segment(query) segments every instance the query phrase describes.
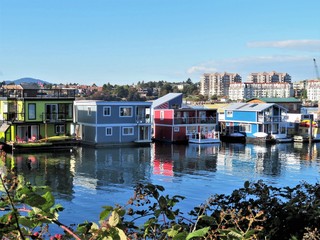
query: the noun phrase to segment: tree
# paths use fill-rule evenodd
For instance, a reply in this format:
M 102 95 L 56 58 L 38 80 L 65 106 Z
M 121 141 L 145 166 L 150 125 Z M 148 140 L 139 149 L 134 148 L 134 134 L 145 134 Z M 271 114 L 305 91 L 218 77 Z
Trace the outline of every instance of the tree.
M 189 77 L 186 82 L 186 83 L 191 85 L 192 84 L 193 84 L 191 79 Z

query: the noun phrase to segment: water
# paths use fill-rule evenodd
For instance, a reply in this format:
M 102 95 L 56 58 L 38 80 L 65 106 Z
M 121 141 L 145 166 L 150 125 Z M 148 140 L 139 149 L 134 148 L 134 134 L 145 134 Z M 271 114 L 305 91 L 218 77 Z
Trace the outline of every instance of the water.
M 7 166 L 15 164 L 19 173 L 34 185 L 49 185 L 52 189 L 58 203 L 62 204 L 66 208 L 60 215 L 59 220 L 66 225 L 80 223 L 86 221 L 98 221 L 102 206 L 119 204 L 124 205 L 133 193 L 133 187 L 139 182 L 158 184 L 165 187 L 165 194 L 186 196 L 185 200 L 177 206 L 185 212 L 202 203 L 210 196 L 217 193 L 229 194 L 235 189 L 243 186 L 244 181 L 256 181 L 261 179 L 270 184 L 278 186 L 294 186 L 303 181 L 314 183 L 319 181 L 320 155 L 318 151 L 320 143 L 306 144 L 289 143 L 266 146 L 247 144 L 228 144 L 224 143 L 211 145 L 177 145 L 153 143 L 150 147 L 117 147 L 101 149 L 85 148 L 80 148 L 74 153 L 11 154 L 7 154 Z

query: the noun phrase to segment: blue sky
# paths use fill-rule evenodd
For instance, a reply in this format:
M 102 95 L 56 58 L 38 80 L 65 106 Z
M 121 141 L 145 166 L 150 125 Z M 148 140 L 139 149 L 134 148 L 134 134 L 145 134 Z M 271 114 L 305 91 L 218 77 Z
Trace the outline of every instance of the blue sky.
M 256 0 L 63 0 L 0 0 L 0 81 L 13 80 L 24 77 L 32 77 L 55 83 L 73 83 L 102 85 L 107 82 L 119 85 L 162 80 L 172 82 L 186 81 L 189 77 L 194 82 L 198 82 L 202 73 L 219 72 L 227 72 L 240 73 L 244 82 L 251 72 L 271 71 L 286 72 L 291 75 L 293 81 L 316 78 L 313 57 L 320 66 L 320 0 L 270 0 L 266 1 Z

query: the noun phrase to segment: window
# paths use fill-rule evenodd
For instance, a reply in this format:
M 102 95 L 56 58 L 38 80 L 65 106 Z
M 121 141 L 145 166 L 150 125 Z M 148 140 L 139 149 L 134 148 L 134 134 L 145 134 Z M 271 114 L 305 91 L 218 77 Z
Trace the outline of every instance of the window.
M 28 103 L 28 118 L 29 120 L 36 119 L 36 105 L 34 103 L 30 103 L 29 105 Z
M 251 132 L 251 125 L 249 124 L 240 124 L 239 127 L 239 131 L 242 132 Z
M 88 116 L 91 116 L 91 107 L 88 107 L 88 113 L 87 111 Z
M 46 119 L 52 121 L 54 121 L 58 119 L 58 104 L 46 104 Z
M 73 113 L 73 104 L 69 103 L 62 103 L 58 105 L 59 112 L 58 112 L 59 114 L 58 115 L 59 119 L 72 119 Z
M 112 127 L 107 127 L 106 126 L 105 131 L 106 136 L 112 136 Z
M 174 132 L 179 132 L 179 127 L 174 127 Z
M 233 111 L 226 111 L 227 118 L 228 117 L 233 117 Z
M 160 120 L 163 120 L 164 118 L 164 111 L 160 111 Z
M 55 128 L 56 131 L 54 132 L 58 134 L 61 133 L 65 133 L 65 126 L 63 125 L 56 125 Z
M 132 107 L 120 107 L 120 116 L 123 117 L 131 117 L 132 115 Z
M 107 106 L 108 107 L 103 107 L 103 116 L 111 116 L 111 107 Z
M 122 134 L 123 135 L 133 135 L 134 134 L 134 130 L 133 127 L 123 127 Z

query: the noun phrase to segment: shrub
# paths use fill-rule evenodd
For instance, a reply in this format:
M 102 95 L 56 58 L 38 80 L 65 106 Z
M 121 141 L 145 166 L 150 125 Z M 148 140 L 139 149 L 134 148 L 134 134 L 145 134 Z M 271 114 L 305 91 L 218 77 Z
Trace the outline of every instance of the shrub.
M 183 196 L 175 195 L 171 197 L 163 194 L 165 189 L 161 186 L 150 184 L 137 184 L 134 190 L 134 194 L 125 206 L 104 206 L 98 223 L 90 222 L 80 223 L 75 230 L 64 225 L 58 220 L 59 211 L 63 211 L 63 207 L 54 203 L 54 199 L 49 188 L 45 186 L 32 186 L 13 171 L 0 175 L 1 180 L 0 189 L 1 195 L 0 208 L 4 213 L 0 218 L 0 239 L 7 239 L 107 239 L 240 239 L 320 239 L 318 228 L 320 215 L 319 209 L 320 189 L 318 183 L 314 185 L 303 182 L 292 188 L 288 187 L 279 188 L 267 185 L 261 181 L 255 183 L 245 182 L 244 187 L 233 191 L 230 195 L 218 194 L 212 196 L 205 203 L 195 207 L 188 213 L 183 213 L 177 207 L 179 202 L 184 200 Z M 49 228 L 51 224 L 56 224 L 64 230 L 64 234 L 51 233 Z

